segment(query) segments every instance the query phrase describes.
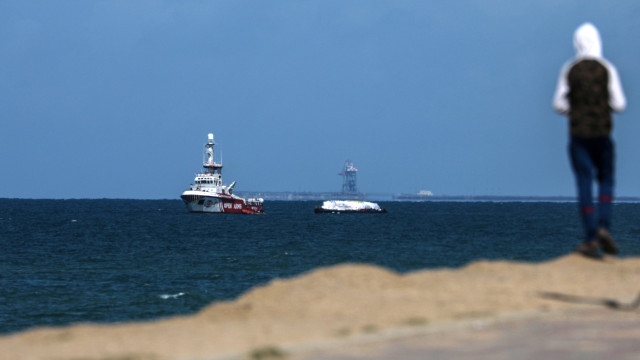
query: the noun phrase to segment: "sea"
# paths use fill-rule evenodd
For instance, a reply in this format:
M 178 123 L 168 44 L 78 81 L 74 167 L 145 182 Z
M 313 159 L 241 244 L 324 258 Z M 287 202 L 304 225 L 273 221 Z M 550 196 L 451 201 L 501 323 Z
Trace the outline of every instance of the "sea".
M 346 263 L 361 263 L 379 266 L 402 273 L 428 269 L 459 268 L 478 260 L 500 260 L 538 263 L 567 255 L 583 238 L 576 202 L 504 201 L 474 201 L 378 202 L 389 211 L 383 214 L 313 214 L 316 201 L 265 201 L 266 215 L 189 214 L 181 200 L 134 200 L 92 199 L 88 200 L 0 199 L 0 336 L 43 326 L 61 326 L 79 323 L 112 323 L 161 319 L 177 315 L 192 314 L 215 302 L 232 301 L 254 287 L 264 285 L 272 280 L 298 276 L 319 268 Z M 640 203 L 614 204 L 614 222 L 612 232 L 621 249 L 621 257 L 640 257 Z

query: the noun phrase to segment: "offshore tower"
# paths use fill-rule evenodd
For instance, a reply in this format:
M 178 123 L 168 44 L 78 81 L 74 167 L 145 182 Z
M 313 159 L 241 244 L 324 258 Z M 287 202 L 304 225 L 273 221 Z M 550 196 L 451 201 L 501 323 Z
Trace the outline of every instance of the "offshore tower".
M 357 173 L 358 169 L 354 166 L 351 160 L 347 159 L 342 172 L 337 175 L 343 176 L 342 194 L 346 194 L 353 195 L 359 194 L 357 187 Z

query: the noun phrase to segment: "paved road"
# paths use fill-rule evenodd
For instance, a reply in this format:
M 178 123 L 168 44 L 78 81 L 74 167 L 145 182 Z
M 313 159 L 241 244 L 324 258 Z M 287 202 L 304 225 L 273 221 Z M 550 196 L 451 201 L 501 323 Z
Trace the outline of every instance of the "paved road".
M 290 356 L 290 360 L 355 360 L 364 359 L 371 360 L 402 359 L 406 360 L 429 359 L 481 359 L 499 360 L 504 359 L 556 359 L 560 360 L 587 359 L 640 359 L 640 311 L 622 311 L 596 307 L 587 307 L 577 310 L 532 317 L 515 318 L 491 322 L 483 321 L 471 322 L 463 326 L 451 327 L 404 336 L 380 338 L 372 341 L 348 342 L 325 349 L 309 351 Z

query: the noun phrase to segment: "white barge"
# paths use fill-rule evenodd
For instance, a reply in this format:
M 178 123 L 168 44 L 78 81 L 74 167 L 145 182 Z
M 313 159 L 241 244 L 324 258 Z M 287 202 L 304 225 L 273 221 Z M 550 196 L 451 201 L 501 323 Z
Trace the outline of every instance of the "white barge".
M 322 206 L 319 206 L 314 209 L 314 213 L 318 214 L 321 213 L 386 213 L 387 211 L 376 203 L 364 201 L 346 200 L 331 200 L 323 202 Z

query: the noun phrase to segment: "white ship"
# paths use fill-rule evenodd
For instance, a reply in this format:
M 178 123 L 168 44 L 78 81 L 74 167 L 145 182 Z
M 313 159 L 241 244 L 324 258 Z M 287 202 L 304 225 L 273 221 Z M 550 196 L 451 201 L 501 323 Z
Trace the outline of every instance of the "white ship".
M 263 198 L 253 198 L 246 200 L 232 193 L 235 185 L 235 181 L 229 186 L 223 185 L 221 172 L 222 164 L 214 162 L 214 151 L 213 149 L 215 144 L 213 134 L 209 132 L 208 137 L 208 142 L 204 145 L 203 164 L 203 171 L 195 175 L 194 184 L 190 184 L 190 188 L 182 193 L 181 197 L 190 212 L 203 213 L 225 213 L 248 214 L 263 214 Z

